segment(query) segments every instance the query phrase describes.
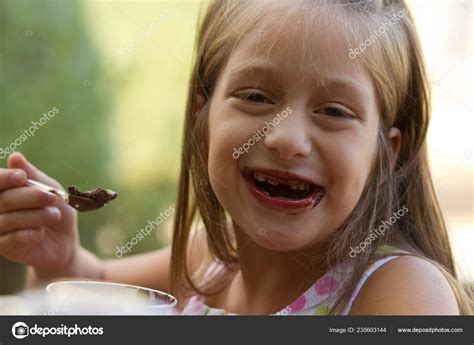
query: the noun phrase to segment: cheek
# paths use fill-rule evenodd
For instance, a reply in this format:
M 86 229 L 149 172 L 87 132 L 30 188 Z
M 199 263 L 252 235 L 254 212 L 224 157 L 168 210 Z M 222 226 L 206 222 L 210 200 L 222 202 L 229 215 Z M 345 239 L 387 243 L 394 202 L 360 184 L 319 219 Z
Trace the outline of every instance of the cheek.
M 262 127 L 263 122 L 261 118 L 245 115 L 234 109 L 224 106 L 217 106 L 210 109 L 209 122 L 209 167 L 210 173 L 225 173 L 226 170 L 237 164 L 230 163 L 245 160 L 250 151 L 252 151 L 258 142 L 248 142 L 254 136 L 256 131 Z
M 228 188 L 231 181 L 229 173 L 230 169 L 235 168 L 235 161 L 232 157 L 232 148 L 237 140 L 232 134 L 230 123 L 222 122 L 217 124 L 210 121 L 209 132 L 209 147 L 208 170 L 211 184 L 217 195 L 223 194 L 219 192 Z
M 245 140 L 246 136 L 248 136 L 248 130 L 246 130 L 245 122 L 238 116 L 234 116 L 225 106 L 211 106 L 209 117 L 209 146 L 210 148 L 209 157 L 218 156 L 232 159 L 233 148 L 238 148 Z
M 211 107 L 209 117 L 209 150 L 208 169 L 211 185 L 218 199 L 225 208 L 231 207 L 232 198 L 236 195 L 237 189 L 237 183 L 239 176 L 239 169 L 238 165 L 240 160 L 233 157 L 234 148 L 237 151 L 248 139 L 250 130 L 240 116 L 231 116 L 236 114 L 233 114 L 224 107 Z
M 354 208 L 361 195 L 369 175 L 373 158 L 373 153 L 375 149 L 374 145 L 361 135 L 348 135 L 335 139 L 327 140 L 333 144 L 327 146 L 324 150 L 325 159 L 331 179 L 331 193 L 334 198 L 341 207 L 341 211 L 347 213 Z

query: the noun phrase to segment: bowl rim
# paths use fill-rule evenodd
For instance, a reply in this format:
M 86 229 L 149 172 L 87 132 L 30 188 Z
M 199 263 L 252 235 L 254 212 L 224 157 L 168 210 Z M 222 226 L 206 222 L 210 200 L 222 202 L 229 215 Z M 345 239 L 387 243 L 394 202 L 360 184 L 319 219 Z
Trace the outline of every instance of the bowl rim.
M 66 284 L 73 285 L 83 284 L 98 285 L 106 285 L 120 287 L 126 287 L 135 289 L 140 290 L 145 290 L 149 292 L 152 292 L 166 298 L 171 301 L 171 303 L 167 303 L 163 305 L 147 306 L 143 308 L 157 308 L 157 307 L 161 308 L 174 307 L 177 305 L 177 301 L 176 297 L 172 296 L 172 295 L 162 291 L 145 287 L 129 284 L 125 284 L 119 283 L 98 281 L 88 280 L 66 280 L 62 281 L 59 281 L 48 284 L 45 289 L 49 293 L 53 293 L 52 288 L 59 285 L 68 285 Z

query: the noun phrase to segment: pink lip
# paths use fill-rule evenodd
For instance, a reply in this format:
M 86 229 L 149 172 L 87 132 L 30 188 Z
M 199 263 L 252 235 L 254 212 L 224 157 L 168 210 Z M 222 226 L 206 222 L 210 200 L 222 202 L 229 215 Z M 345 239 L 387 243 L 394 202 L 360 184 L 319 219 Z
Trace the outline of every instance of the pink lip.
M 252 196 L 262 203 L 273 207 L 296 210 L 297 209 L 312 208 L 316 207 L 324 196 L 325 190 L 323 186 L 307 178 L 294 174 L 277 170 L 258 168 L 245 168 L 243 174 L 246 181 L 247 188 Z M 293 200 L 281 198 L 277 198 L 267 195 L 258 189 L 255 184 L 253 178 L 253 172 L 261 172 L 266 174 L 278 181 L 301 181 L 312 185 L 313 189 L 310 194 L 303 199 L 299 200 Z

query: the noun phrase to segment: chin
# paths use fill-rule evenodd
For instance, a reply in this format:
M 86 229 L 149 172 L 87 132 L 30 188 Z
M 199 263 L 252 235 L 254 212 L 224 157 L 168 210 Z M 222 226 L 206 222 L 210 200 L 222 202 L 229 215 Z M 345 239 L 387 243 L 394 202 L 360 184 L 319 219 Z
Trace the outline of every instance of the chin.
M 259 245 L 264 248 L 269 250 L 278 251 L 289 251 L 303 249 L 308 243 L 305 238 L 299 238 L 294 235 L 290 237 L 287 235 L 289 230 L 284 233 L 273 231 L 265 230 L 267 231 L 257 231 L 257 233 L 252 235 L 253 240 Z

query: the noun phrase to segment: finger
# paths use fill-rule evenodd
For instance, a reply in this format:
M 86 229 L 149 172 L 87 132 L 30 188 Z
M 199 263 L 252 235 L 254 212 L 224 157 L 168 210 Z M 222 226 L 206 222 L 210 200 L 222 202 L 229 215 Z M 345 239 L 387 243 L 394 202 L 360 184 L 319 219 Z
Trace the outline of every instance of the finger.
M 26 183 L 27 177 L 26 173 L 23 170 L 19 169 L 0 169 L 0 191 L 6 189 L 24 185 Z
M 0 235 L 0 255 L 4 256 L 10 260 L 21 261 L 24 256 L 29 250 L 29 248 L 41 242 L 44 236 L 44 228 L 37 228 L 35 229 L 25 229 L 14 231 L 4 235 Z
M 0 235 L 16 230 L 34 228 L 38 228 L 45 225 L 53 225 L 60 221 L 61 217 L 61 211 L 56 207 L 48 207 L 38 210 L 27 210 L 17 211 L 0 214 Z
M 27 161 L 25 157 L 19 152 L 15 152 L 10 155 L 8 159 L 7 164 L 10 169 L 21 169 L 27 174 L 28 178 L 44 183 L 56 188 L 61 188 L 60 184 L 56 181 L 48 176 L 37 168 L 34 165 Z
M 40 208 L 53 205 L 58 201 L 58 197 L 54 194 L 45 192 L 29 187 L 20 187 L 18 188 L 10 189 L 0 192 L 0 213 L 16 210 L 27 209 Z

